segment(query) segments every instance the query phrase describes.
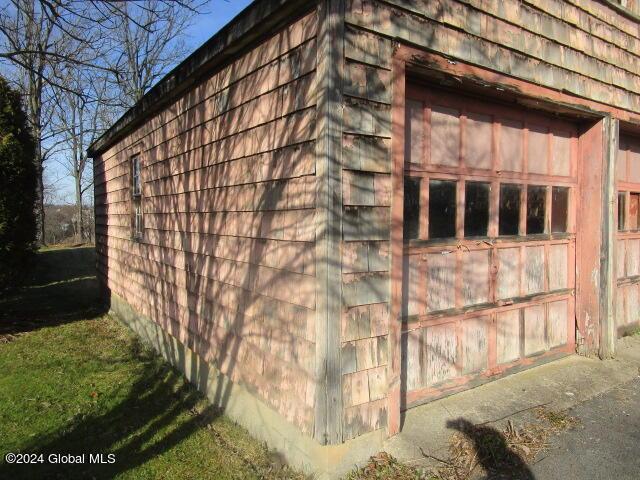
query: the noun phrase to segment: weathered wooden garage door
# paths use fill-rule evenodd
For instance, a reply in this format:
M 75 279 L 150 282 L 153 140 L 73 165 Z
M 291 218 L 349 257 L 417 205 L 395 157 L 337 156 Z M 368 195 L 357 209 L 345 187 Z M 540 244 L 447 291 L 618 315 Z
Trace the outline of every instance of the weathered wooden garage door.
M 403 339 L 403 385 L 408 406 L 481 382 L 490 377 L 575 350 L 575 203 L 577 183 L 577 129 L 570 123 L 543 115 L 416 86 L 408 86 L 406 101 L 404 191 Z
M 640 218 L 640 138 L 621 135 L 616 168 L 617 176 L 618 200 L 618 238 L 616 255 L 617 259 L 617 300 L 616 325 L 619 337 L 637 328 L 640 324 Z

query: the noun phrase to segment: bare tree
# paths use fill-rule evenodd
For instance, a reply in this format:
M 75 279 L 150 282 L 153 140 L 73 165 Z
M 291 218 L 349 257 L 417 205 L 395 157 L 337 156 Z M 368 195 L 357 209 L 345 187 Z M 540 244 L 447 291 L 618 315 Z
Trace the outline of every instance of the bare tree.
M 109 92 L 106 77 L 91 70 L 83 74 L 71 67 L 67 66 L 56 69 L 56 76 L 59 82 L 69 86 L 69 89 L 55 89 L 55 113 L 53 119 L 53 125 L 58 134 L 60 150 L 55 158 L 61 164 L 68 174 L 73 179 L 76 211 L 75 220 L 76 241 L 79 243 L 88 238 L 85 231 L 83 196 L 93 185 L 92 165 L 87 154 L 88 148 L 108 126 L 113 117 L 113 108 L 109 99 Z
M 115 74 L 115 85 L 120 92 L 121 106 L 127 108 L 135 104 L 172 67 L 186 55 L 187 48 L 181 37 L 192 21 L 194 11 L 204 4 L 196 1 L 167 3 L 161 0 L 149 0 L 143 4 L 137 5 L 126 2 L 118 2 L 111 5 L 115 7 L 109 27 L 114 41 L 112 50 L 113 54 L 109 58 L 109 67 Z
M 75 82 L 60 81 L 59 66 L 63 65 L 80 75 L 93 71 L 110 80 L 109 89 L 119 95 L 103 96 L 102 100 L 110 97 L 109 107 L 116 105 L 122 109 L 133 105 L 184 53 L 184 44 L 179 40 L 181 35 L 195 13 L 204 6 L 207 0 L 151 0 L 131 2 L 96 0 L 81 2 L 70 0 L 9 0 L 6 8 L 0 10 L 0 64 L 12 67 L 14 83 L 23 91 L 33 134 L 36 140 L 36 165 L 38 176 L 36 216 L 38 225 L 38 241 L 44 244 L 44 193 L 43 172 L 47 158 L 55 156 L 59 145 L 67 142 L 68 128 L 63 133 L 50 128 L 53 111 L 46 107 L 59 108 L 60 92 L 66 92 L 75 97 L 81 107 L 97 100 Z
M 36 8 L 35 2 L 28 0 L 10 0 L 13 8 L 0 14 L 0 32 L 3 37 L 3 56 L 12 62 L 18 69 L 18 84 L 26 98 L 27 111 L 36 144 L 36 165 L 38 176 L 36 205 L 36 217 L 39 242 L 44 243 L 44 195 L 42 141 L 43 123 L 43 103 L 45 83 L 44 78 L 47 67 L 48 57 L 44 52 L 56 50 L 55 42 L 54 22 Z

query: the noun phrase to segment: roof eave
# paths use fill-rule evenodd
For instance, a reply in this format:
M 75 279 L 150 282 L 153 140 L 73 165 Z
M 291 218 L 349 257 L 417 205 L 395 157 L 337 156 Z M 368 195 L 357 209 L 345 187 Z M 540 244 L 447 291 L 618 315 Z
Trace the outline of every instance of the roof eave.
M 139 102 L 128 110 L 102 135 L 89 146 L 88 155 L 93 159 L 143 123 L 147 118 L 163 109 L 181 95 L 202 81 L 205 76 L 227 64 L 240 54 L 281 27 L 309 11 L 311 5 L 315 4 L 316 0 L 256 0 L 241 12 L 230 22 L 178 65 L 145 94 Z

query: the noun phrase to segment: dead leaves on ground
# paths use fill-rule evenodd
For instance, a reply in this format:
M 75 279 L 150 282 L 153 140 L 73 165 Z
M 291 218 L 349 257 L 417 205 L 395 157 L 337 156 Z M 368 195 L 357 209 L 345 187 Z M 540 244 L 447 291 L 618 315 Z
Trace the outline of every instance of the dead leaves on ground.
M 434 478 L 442 480 L 468 480 L 482 476 L 493 479 L 530 480 L 534 478 L 527 465 L 543 450 L 547 447 L 549 437 L 578 424 L 578 420 L 564 412 L 558 412 L 542 407 L 534 409 L 534 415 L 538 422 L 518 426 L 510 419 L 501 430 L 484 424 L 475 425 L 465 420 L 457 420 L 460 424 L 450 427 L 458 430 L 451 438 L 449 446 L 449 458 L 445 460 L 437 459 L 442 465 L 434 471 Z
M 357 470 L 350 473 L 344 480 L 381 480 L 385 479 L 410 480 L 427 480 L 436 479 L 432 475 L 423 470 L 403 464 L 386 452 L 381 452 L 372 457 L 367 465 Z
M 410 466 L 400 462 L 386 452 L 382 452 L 372 457 L 367 465 L 349 474 L 345 480 L 469 480 L 477 478 L 520 480 L 533 480 L 533 475 L 527 465 L 543 450 L 547 447 L 549 437 L 578 424 L 578 420 L 564 412 L 554 411 L 544 407 L 539 407 L 533 410 L 534 416 L 538 421 L 517 426 L 512 420 L 508 420 L 501 429 L 486 424 L 474 424 L 463 418 L 448 422 L 448 426 L 456 431 L 451 437 L 449 445 L 449 456 L 445 459 L 435 457 L 423 451 L 424 456 L 438 462 L 440 466 L 431 471 Z

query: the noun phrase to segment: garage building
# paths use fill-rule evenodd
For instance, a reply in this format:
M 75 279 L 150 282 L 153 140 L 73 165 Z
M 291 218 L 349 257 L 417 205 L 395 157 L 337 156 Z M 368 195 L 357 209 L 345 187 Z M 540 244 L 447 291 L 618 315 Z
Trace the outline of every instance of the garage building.
M 569 354 L 613 357 L 617 338 L 638 328 L 640 317 L 640 4 L 634 0 L 323 0 L 311 1 L 257 0 L 171 72 L 91 147 L 95 177 L 96 243 L 101 281 L 112 310 L 181 370 L 220 407 L 296 465 L 333 477 L 375 452 L 385 438 L 400 433 L 404 410 Z

